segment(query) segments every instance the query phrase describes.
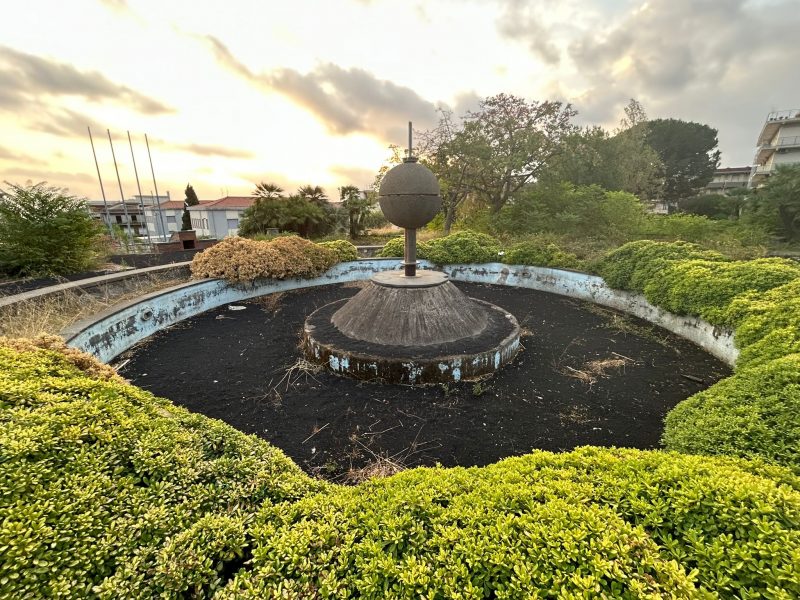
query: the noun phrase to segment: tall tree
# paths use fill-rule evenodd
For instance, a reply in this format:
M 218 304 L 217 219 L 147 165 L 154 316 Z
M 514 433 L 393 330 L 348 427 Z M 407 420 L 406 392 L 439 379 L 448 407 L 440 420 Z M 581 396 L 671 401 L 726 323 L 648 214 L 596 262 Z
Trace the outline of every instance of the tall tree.
M 720 152 L 717 148 L 717 130 L 707 125 L 674 119 L 656 119 L 632 128 L 646 127 L 646 141 L 658 154 L 663 164 L 664 181 L 663 199 L 669 203 L 676 203 L 678 200 L 696 195 L 711 179 L 719 163 Z
M 192 185 L 187 183 L 187 187 L 185 189 L 184 207 L 182 215 L 182 230 L 187 231 L 192 229 L 191 218 L 188 209 L 191 206 L 195 206 L 200 203 L 196 193 L 193 188 Z
M 346 185 L 339 189 L 342 202 L 342 207 L 347 211 L 349 227 L 349 236 L 353 239 L 362 234 L 364 230 L 364 220 L 374 203 L 374 194 L 363 194 L 356 186 L 350 185 Z
M 457 209 L 471 192 L 470 177 L 473 172 L 475 159 L 469 152 L 470 148 L 465 135 L 463 125 L 455 122 L 452 117 L 452 111 L 440 109 L 440 118 L 437 127 L 420 135 L 419 153 L 423 163 L 431 169 L 437 177 L 441 186 L 442 208 L 444 215 L 443 227 L 445 235 L 449 234 L 457 215 Z
M 468 113 L 465 119 L 463 137 L 471 163 L 469 186 L 486 201 L 493 212 L 498 212 L 518 190 L 530 182 L 535 181 L 553 159 L 563 150 L 563 140 L 577 129 L 570 121 L 578 113 L 569 105 L 551 101 L 529 101 L 509 94 L 501 94 L 483 99 L 478 111 Z
M 185 199 L 184 201 L 187 206 L 197 206 L 200 202 L 196 193 L 191 184 L 187 184 L 185 191 Z

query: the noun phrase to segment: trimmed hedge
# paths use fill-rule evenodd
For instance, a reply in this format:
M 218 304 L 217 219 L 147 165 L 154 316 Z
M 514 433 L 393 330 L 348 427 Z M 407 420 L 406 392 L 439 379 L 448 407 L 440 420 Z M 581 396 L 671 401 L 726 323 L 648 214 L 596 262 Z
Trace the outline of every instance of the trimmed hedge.
M 713 324 L 734 328 L 736 343 L 741 352 L 737 365 L 737 374 L 678 404 L 667 416 L 663 441 L 668 449 L 695 453 L 758 457 L 800 471 L 800 360 L 800 264 L 782 259 L 760 259 L 745 261 L 732 261 L 692 244 L 641 241 L 628 244 L 608 254 L 597 267 L 609 285 L 642 293 L 650 302 L 672 312 L 700 316 Z
M 83 354 L 80 361 L 59 351 L 0 339 L 0 579 L 0 598 L 19 598 L 154 597 L 158 591 L 175 598 L 183 589 L 201 597 L 220 583 L 227 565 L 242 551 L 240 544 L 232 548 L 230 532 L 216 525 L 210 529 L 217 542 L 204 545 L 189 577 L 176 582 L 170 573 L 169 552 L 186 535 L 211 521 L 242 518 L 267 504 L 292 501 L 326 486 L 302 473 L 282 452 L 255 437 L 245 435 L 222 423 L 189 412 L 126 383 L 108 373 L 101 379 L 104 367 Z M 190 552 L 182 564 L 192 564 Z
M 631 597 L 794 596 L 800 593 L 800 480 L 786 470 L 756 462 L 641 451 L 587 448 L 561 454 L 538 452 L 483 468 L 417 469 L 350 488 L 313 481 L 270 444 L 211 419 L 191 413 L 117 379 L 91 377 L 60 351 L 42 348 L 21 349 L 0 343 L 0 591 L 0 597 L 189 598 L 337 597 L 390 598 L 521 598 L 536 595 Z
M 417 244 L 417 257 L 439 265 L 496 262 L 501 259 L 499 242 L 494 238 L 486 234 L 465 230 Z M 402 257 L 404 253 L 404 238 L 400 237 L 391 239 L 381 250 L 379 257 Z
M 317 245 L 331 250 L 335 253 L 338 261 L 341 262 L 346 262 L 358 260 L 358 251 L 355 245 L 346 240 L 334 240 L 332 241 L 321 242 Z
M 742 371 L 679 403 L 667 416 L 663 441 L 668 448 L 684 452 L 761 458 L 779 464 L 791 466 L 800 472 L 800 459 L 797 454 L 800 447 L 800 354 L 792 354 Z
M 555 268 L 577 269 L 582 266 L 582 262 L 573 254 L 565 251 L 553 243 L 530 240 L 515 244 L 502 258 L 502 262 L 512 265 L 531 265 Z

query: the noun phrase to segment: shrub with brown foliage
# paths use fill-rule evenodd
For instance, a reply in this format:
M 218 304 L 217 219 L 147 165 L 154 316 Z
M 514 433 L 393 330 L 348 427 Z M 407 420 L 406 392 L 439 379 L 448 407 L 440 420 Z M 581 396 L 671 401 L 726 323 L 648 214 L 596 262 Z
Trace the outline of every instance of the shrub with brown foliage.
M 284 279 L 293 278 L 307 278 L 319 276 L 338 261 L 336 252 L 299 237 L 282 237 L 269 241 L 257 241 L 239 237 L 230 237 L 194 257 L 191 267 L 192 277 L 197 278 L 221 278 L 233 282 L 250 281 L 260 278 Z

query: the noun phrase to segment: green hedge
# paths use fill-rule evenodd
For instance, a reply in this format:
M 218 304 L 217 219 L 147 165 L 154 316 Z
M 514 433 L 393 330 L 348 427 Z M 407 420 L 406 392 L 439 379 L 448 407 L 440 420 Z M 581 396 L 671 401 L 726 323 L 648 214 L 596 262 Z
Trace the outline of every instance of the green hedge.
M 607 255 L 598 265 L 598 270 L 610 286 L 643 293 L 650 302 L 672 312 L 700 316 L 713 324 L 733 328 L 740 352 L 736 375 L 680 403 L 668 414 L 663 440 L 667 448 L 687 452 L 761 458 L 800 471 L 800 368 L 800 264 L 782 259 L 760 259 L 745 261 L 730 261 L 718 254 L 684 242 L 671 243 L 640 241 L 627 244 Z
M 439 265 L 497 262 L 501 259 L 499 242 L 494 238 L 486 234 L 465 230 L 417 244 L 417 258 L 427 260 Z M 379 257 L 402 257 L 404 253 L 404 240 L 401 236 L 390 240 L 381 250 Z
M 321 242 L 318 245 L 331 250 L 334 251 L 339 262 L 343 262 L 354 261 L 358 259 L 358 252 L 356 246 L 346 240 L 335 240 L 331 241 Z
M 512 265 L 532 265 L 556 268 L 577 269 L 581 268 L 583 264 L 574 254 L 564 251 L 555 244 L 536 240 L 528 240 L 514 245 L 502 257 L 502 262 Z
M 126 383 L 85 359 L 52 349 L 0 344 L 0 597 L 204 598 L 323 597 L 402 598 L 526 598 L 534 596 L 678 597 L 747 596 L 796 597 L 800 592 L 800 480 L 787 470 L 757 462 L 641 451 L 587 448 L 560 454 L 538 452 L 483 468 L 418 469 L 351 488 L 321 483 L 306 476 L 276 448 L 219 422 L 193 414 Z

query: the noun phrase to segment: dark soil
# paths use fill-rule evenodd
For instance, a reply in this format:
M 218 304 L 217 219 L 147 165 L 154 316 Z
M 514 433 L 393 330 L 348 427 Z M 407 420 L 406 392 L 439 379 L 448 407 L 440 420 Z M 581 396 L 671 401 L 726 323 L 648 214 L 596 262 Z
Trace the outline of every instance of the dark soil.
M 119 358 L 130 360 L 120 372 L 135 384 L 197 412 L 222 420 L 242 431 L 260 436 L 282 449 L 305 470 L 338 481 L 355 480 L 380 457 L 405 466 L 428 465 L 483 465 L 533 449 L 568 450 L 581 445 L 621 446 L 646 449 L 658 447 L 665 414 L 680 401 L 731 373 L 727 366 L 689 342 L 638 319 L 591 304 L 537 291 L 475 284 L 456 284 L 470 296 L 497 304 L 515 315 L 524 329 L 523 348 L 514 361 L 488 380 L 430 387 L 418 387 L 360 382 L 299 366 L 299 338 L 305 316 L 322 305 L 357 293 L 357 286 L 345 284 L 278 294 L 240 304 L 245 310 L 215 309 L 159 333 Z

